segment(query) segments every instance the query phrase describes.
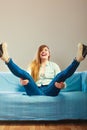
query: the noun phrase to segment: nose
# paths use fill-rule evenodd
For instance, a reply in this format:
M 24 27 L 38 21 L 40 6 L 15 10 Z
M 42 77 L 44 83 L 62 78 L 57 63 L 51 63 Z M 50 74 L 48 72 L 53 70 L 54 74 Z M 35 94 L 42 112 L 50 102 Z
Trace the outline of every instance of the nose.
M 46 51 L 42 50 L 42 54 L 43 53 Z

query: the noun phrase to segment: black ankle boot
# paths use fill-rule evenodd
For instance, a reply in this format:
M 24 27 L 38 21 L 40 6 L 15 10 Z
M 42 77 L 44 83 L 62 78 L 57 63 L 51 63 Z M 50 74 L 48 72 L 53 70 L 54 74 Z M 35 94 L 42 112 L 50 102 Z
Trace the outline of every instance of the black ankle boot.
M 86 57 L 87 53 L 87 46 L 83 44 L 83 50 L 82 54 L 84 58 Z
M 2 57 L 3 52 L 2 48 L 2 44 L 0 44 L 0 57 Z

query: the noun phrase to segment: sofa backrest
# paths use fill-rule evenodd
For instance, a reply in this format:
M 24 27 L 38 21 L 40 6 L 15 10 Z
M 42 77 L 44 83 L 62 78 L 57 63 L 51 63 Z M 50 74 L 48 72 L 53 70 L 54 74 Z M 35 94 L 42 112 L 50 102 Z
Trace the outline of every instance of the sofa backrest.
M 83 92 L 87 92 L 87 71 L 83 71 L 85 72 L 82 72 L 81 76 L 82 74 L 82 90 Z
M 8 93 L 13 92 L 13 93 L 16 92 L 24 92 L 25 94 L 25 90 L 23 86 L 22 88 L 22 85 L 20 83 L 20 79 L 15 76 L 10 72 L 0 72 L 0 92 L 10 92 Z M 75 72 L 71 77 L 66 80 L 66 84 L 67 84 L 66 88 L 62 89 L 61 92 L 65 92 L 76 91 L 80 91 L 87 92 L 87 71 L 83 71 L 85 72 Z
M 24 87 L 23 88 L 20 84 L 20 79 L 15 76 L 10 72 L 0 72 L 0 92 L 10 92 L 8 93 L 13 92 L 13 93 L 16 92 L 25 92 Z
M 69 91 L 82 91 L 83 90 L 82 88 L 84 88 L 84 79 L 87 76 L 87 72 L 75 72 L 72 76 L 68 78 L 66 81 L 66 88 L 65 88 L 60 91 L 63 91 L 63 92 L 69 92 Z M 87 79 L 86 79 L 87 82 Z M 86 75 L 86 76 L 85 76 Z M 84 77 L 84 78 L 83 77 Z M 82 80 L 83 80 L 83 81 Z M 83 83 L 82 83 L 83 82 Z

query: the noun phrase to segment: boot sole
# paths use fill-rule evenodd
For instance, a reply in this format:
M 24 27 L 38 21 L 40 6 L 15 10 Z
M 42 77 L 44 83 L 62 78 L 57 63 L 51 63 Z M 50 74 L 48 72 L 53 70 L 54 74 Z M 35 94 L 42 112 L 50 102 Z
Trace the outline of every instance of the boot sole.
M 84 58 L 86 57 L 87 53 L 87 46 L 83 44 L 83 53 L 82 54 Z
M 0 59 L 2 57 L 3 53 L 2 44 L 0 44 Z

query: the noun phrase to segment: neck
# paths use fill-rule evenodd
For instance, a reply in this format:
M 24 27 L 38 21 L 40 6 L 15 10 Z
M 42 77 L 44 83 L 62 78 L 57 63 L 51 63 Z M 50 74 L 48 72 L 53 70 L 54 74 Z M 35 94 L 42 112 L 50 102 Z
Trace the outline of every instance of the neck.
M 44 59 L 46 60 L 41 60 L 41 65 L 45 66 L 48 61 L 49 60 Z

